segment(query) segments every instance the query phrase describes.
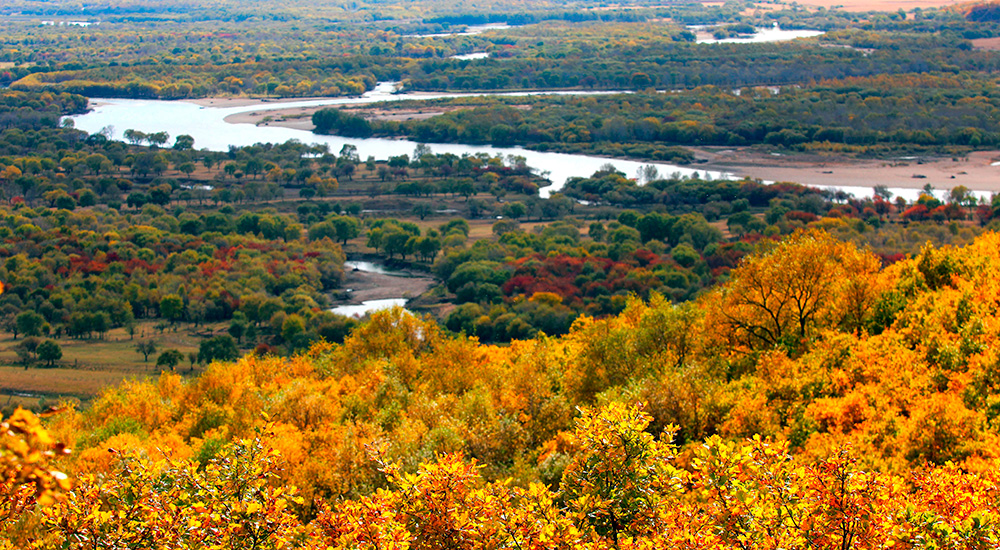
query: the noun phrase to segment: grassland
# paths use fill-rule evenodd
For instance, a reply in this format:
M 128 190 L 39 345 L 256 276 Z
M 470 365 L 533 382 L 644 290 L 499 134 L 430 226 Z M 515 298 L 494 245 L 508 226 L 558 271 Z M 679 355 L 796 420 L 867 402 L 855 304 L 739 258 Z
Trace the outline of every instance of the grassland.
M 185 355 L 198 350 L 198 343 L 206 333 L 221 331 L 223 326 L 194 327 L 183 325 L 160 331 L 154 322 L 139 323 L 135 336 L 131 338 L 124 329 L 116 329 L 109 332 L 104 339 L 79 340 L 64 338 L 55 339 L 62 349 L 64 357 L 51 368 L 38 361 L 26 366 L 19 359 L 14 347 L 22 340 L 14 340 L 10 333 L 0 333 L 0 410 L 17 406 L 39 408 L 64 400 L 87 403 L 107 387 L 119 384 L 124 380 L 159 376 L 161 368 L 156 366 L 156 358 L 162 350 L 176 349 Z M 158 349 L 145 360 L 135 347 L 139 341 L 154 340 Z M 185 362 L 175 369 L 185 375 L 195 375 L 201 371 L 202 365 Z

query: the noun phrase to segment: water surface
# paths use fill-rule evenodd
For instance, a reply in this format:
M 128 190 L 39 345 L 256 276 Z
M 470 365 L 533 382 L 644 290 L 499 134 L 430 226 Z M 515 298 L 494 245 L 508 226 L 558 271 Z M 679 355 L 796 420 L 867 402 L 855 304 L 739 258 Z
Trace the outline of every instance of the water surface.
M 295 101 L 277 101 L 247 106 L 225 107 L 207 107 L 184 101 L 111 99 L 94 99 L 91 112 L 72 117 L 76 128 L 93 134 L 109 127 L 113 139 L 121 139 L 125 130 L 132 129 L 148 133 L 167 131 L 171 137 L 186 134 L 195 138 L 195 147 L 226 152 L 230 146 L 248 146 L 257 143 L 283 143 L 289 140 L 326 145 L 336 154 L 345 144 L 354 144 L 361 159 L 372 156 L 379 160 L 398 155 L 412 155 L 418 142 L 404 139 L 370 138 L 365 139 L 318 135 L 306 130 L 251 124 L 233 124 L 225 121 L 226 117 L 242 113 L 336 105 L 356 105 L 383 102 L 486 95 L 509 96 L 552 95 L 605 95 L 625 92 L 541 91 L 488 94 L 450 93 L 394 93 L 396 83 L 380 83 L 375 89 L 359 97 L 318 99 Z M 480 154 L 524 157 L 526 164 L 551 181 L 552 185 L 542 189 L 540 195 L 546 197 L 562 188 L 569 177 L 587 177 L 609 164 L 631 177 L 644 165 L 654 164 L 662 175 L 676 174 L 685 175 L 701 174 L 711 178 L 731 177 L 723 172 L 711 172 L 659 162 L 641 162 L 584 155 L 532 151 L 521 147 L 495 147 L 487 145 L 439 144 L 428 144 L 434 153 L 451 153 L 459 156 Z
M 800 38 L 808 38 L 823 35 L 825 31 L 796 29 L 790 30 L 783 30 L 775 23 L 772 28 L 758 28 L 755 34 L 748 36 L 742 36 L 720 39 L 716 39 L 711 36 L 710 29 L 706 29 L 709 34 L 700 36 L 695 42 L 703 44 L 740 43 L 763 43 L 788 41 Z

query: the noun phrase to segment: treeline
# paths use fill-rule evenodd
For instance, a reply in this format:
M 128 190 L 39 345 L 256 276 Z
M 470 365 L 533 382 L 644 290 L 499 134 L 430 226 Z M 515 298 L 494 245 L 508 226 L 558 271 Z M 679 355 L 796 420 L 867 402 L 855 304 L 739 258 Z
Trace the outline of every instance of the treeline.
M 440 25 L 445 28 L 458 25 L 470 25 L 505 24 L 513 26 L 518 26 L 541 23 L 547 21 L 563 21 L 576 22 L 591 21 L 614 22 L 632 22 L 645 21 L 651 16 L 639 10 L 594 10 L 590 11 L 572 11 L 533 13 L 467 13 L 459 15 L 447 15 L 425 18 L 423 22 L 429 25 Z
M 263 0 L 250 3 L 226 2 L 209 4 L 198 0 L 168 0 L 151 5 L 143 4 L 128 4 L 107 0 L 93 0 L 84 6 L 67 0 L 13 0 L 0 7 L 0 14 L 41 17 L 72 17 L 77 18 L 98 17 L 103 21 L 149 22 L 171 24 L 206 21 L 245 22 L 306 20 L 365 22 L 415 18 L 455 13 L 466 8 L 460 1 L 425 1 L 397 4 L 374 1 L 359 1 L 349 6 L 336 5 L 320 6 L 306 0 L 279 1 Z M 508 2 L 487 2 L 477 6 L 486 11 L 512 10 L 528 13 L 539 10 L 552 11 L 567 6 L 545 0 L 515 0 Z
M 961 34 L 899 33 L 853 30 L 829 38 L 778 43 L 736 44 L 689 44 L 688 30 L 639 23 L 630 25 L 554 26 L 527 27 L 505 31 L 504 39 L 491 49 L 491 59 L 454 66 L 454 60 L 426 60 L 403 76 L 408 87 L 415 90 L 533 88 L 644 89 L 648 87 L 672 90 L 707 85 L 730 87 L 806 84 L 812 80 L 908 73 L 975 71 L 994 67 L 996 61 L 988 52 L 976 51 Z
M 481 340 L 501 342 L 532 337 L 539 332 L 551 335 L 565 334 L 579 315 L 603 316 L 621 312 L 630 296 L 648 297 L 655 292 L 677 301 L 689 299 L 716 280 L 714 275 L 725 272 L 722 266 L 731 267 L 748 247 L 723 243 L 722 234 L 697 215 L 674 216 L 653 213 L 624 219 L 632 224 L 591 222 L 584 239 L 582 223 L 553 222 L 531 233 L 521 230 L 516 221 L 496 222 L 493 231 L 499 235 L 497 242 L 479 241 L 467 248 L 446 248 L 434 264 L 433 271 L 454 296 L 453 303 L 459 305 L 443 321 L 449 330 L 478 336 Z M 507 212 L 516 217 L 520 204 L 512 202 Z M 712 271 L 713 262 L 720 270 Z
M 841 191 L 822 190 L 785 182 L 765 185 L 755 179 L 707 181 L 692 177 L 661 177 L 651 165 L 640 171 L 639 178 L 644 184 L 610 168 L 596 173 L 588 178 L 570 178 L 563 190 L 564 196 L 587 202 L 597 208 L 611 206 L 648 211 L 652 209 L 675 213 L 696 212 L 710 222 L 724 221 L 731 236 L 752 239 L 788 234 L 805 227 L 820 227 L 837 234 L 840 238 L 869 246 L 888 263 L 918 251 L 920 245 L 925 242 L 965 244 L 985 226 L 996 231 L 1000 217 L 1000 198 L 978 199 L 966 188 L 958 185 L 940 199 L 928 186 L 913 203 L 895 196 L 885 188 L 875 187 L 873 197 L 856 197 Z M 618 221 L 646 233 L 640 225 L 640 213 L 633 210 L 626 210 L 618 215 Z M 721 265 L 712 260 L 713 268 Z

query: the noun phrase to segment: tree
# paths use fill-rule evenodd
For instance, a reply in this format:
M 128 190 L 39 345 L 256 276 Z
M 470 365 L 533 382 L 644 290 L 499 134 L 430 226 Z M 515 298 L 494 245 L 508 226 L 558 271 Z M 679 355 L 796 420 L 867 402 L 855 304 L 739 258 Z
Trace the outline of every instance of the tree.
M 879 198 L 885 201 L 891 201 L 893 194 L 886 185 L 875 185 L 873 188 L 874 195 Z
M 880 290 L 874 279 L 881 264 L 874 255 L 837 240 L 825 233 L 817 231 L 802 231 L 777 245 L 745 258 L 731 274 L 731 282 L 722 288 L 718 312 L 721 316 L 721 325 L 729 328 L 729 336 L 751 350 L 780 346 L 795 351 L 804 345 L 817 327 L 857 329 L 862 326 Z
M 143 132 L 132 129 L 126 129 L 123 134 L 124 138 L 128 141 L 133 145 L 137 145 L 147 139 L 147 135 Z
M 169 139 L 169 134 L 164 131 L 160 131 L 147 135 L 147 139 L 150 144 L 154 146 L 161 146 L 166 144 Z
M 18 516 L 27 513 L 37 505 L 48 506 L 56 503 L 58 496 L 72 487 L 69 477 L 53 468 L 56 457 L 70 452 L 64 444 L 55 442 L 53 436 L 44 429 L 39 418 L 27 410 L 18 408 L 6 419 L 0 418 L 0 480 L 0 516 L 6 524 L 18 523 Z M 4 537 L 5 548 L 16 548 Z M 0 536 L 8 534 L 0 523 Z
M 55 361 L 57 361 L 61 359 L 63 355 L 62 349 L 55 341 L 47 339 L 39 344 L 36 349 L 36 353 L 39 359 L 46 362 L 49 367 L 53 366 Z
M 614 402 L 601 409 L 586 411 L 577 422 L 575 437 L 582 448 L 564 472 L 560 489 L 563 497 L 580 519 L 585 519 L 601 536 L 610 536 L 617 548 L 620 535 L 628 533 L 631 537 L 648 531 L 660 501 L 669 493 L 671 479 L 677 479 L 669 462 L 672 458 L 669 442 L 672 434 L 668 432 L 659 442 L 645 430 L 653 419 L 638 406 Z
M 148 362 L 148 358 L 151 354 L 155 353 L 158 348 L 156 342 L 152 340 L 148 340 L 146 341 L 141 341 L 135 344 L 135 349 L 144 356 L 144 362 Z
M 360 161 L 356 145 L 350 144 L 344 144 L 341 149 L 339 153 L 339 157 L 338 161 L 342 159 L 352 163 L 356 163 L 360 162 Z
M 517 220 L 525 216 L 527 210 L 523 202 L 509 202 L 504 204 L 501 211 L 504 216 L 512 219 Z
M 186 134 L 182 134 L 175 138 L 175 143 L 173 147 L 176 150 L 189 150 L 193 149 L 194 144 L 195 140 L 192 136 Z
M 35 352 L 40 342 L 38 338 L 34 337 L 26 337 L 14 347 L 14 351 L 25 368 L 35 359 Z
M 420 220 L 424 220 L 427 216 L 433 213 L 434 211 L 432 207 L 424 203 L 420 203 L 415 205 L 412 210 L 414 214 L 418 216 Z
M 239 356 L 239 351 L 236 345 L 236 341 L 229 335 L 218 336 L 202 341 L 199 346 L 198 361 L 202 363 L 209 363 L 213 361 L 231 361 L 236 360 Z
M 184 173 L 186 177 L 190 178 L 191 174 L 196 171 L 196 165 L 192 162 L 183 162 L 175 168 L 180 172 Z
M 131 449 L 111 449 L 113 459 L 108 474 L 82 476 L 75 485 L 73 493 L 53 504 L 53 511 L 44 515 L 45 527 L 57 548 L 119 548 L 124 549 L 205 548 L 208 535 L 212 544 L 232 550 L 270 550 L 295 546 L 291 541 L 301 538 L 304 530 L 290 505 L 304 503 L 295 490 L 281 484 L 279 474 L 284 466 L 278 452 L 262 444 L 264 430 L 256 430 L 255 436 L 215 448 L 207 455 L 192 458 L 146 459 Z
M 331 221 L 335 230 L 337 239 L 343 244 L 346 244 L 349 239 L 353 239 L 359 235 L 361 225 L 358 219 L 351 216 L 338 216 Z
M 238 311 L 234 313 L 230 325 L 227 330 L 228 333 L 239 342 L 241 342 L 243 336 L 246 332 L 248 327 L 248 321 L 246 315 L 242 312 Z
M 17 315 L 15 322 L 17 330 L 15 332 L 15 339 L 18 332 L 22 333 L 25 336 L 40 336 L 42 327 L 45 323 L 45 319 L 39 314 L 33 311 L 25 311 Z
M 298 335 L 305 331 L 305 320 L 300 316 L 296 314 L 292 314 L 285 318 L 281 326 L 281 336 L 284 341 L 288 343 L 292 343 Z
M 184 304 L 183 300 L 179 295 L 171 294 L 162 298 L 159 304 L 159 309 L 161 317 L 168 319 L 172 324 L 184 318 Z
M 85 159 L 85 163 L 94 175 L 99 175 L 102 169 L 109 168 L 112 166 L 110 160 L 105 156 L 101 154 L 92 154 Z
M 178 350 L 174 349 L 167 349 L 161 353 L 157 359 L 156 364 L 159 367 L 165 367 L 173 370 L 178 364 L 184 360 L 184 354 Z

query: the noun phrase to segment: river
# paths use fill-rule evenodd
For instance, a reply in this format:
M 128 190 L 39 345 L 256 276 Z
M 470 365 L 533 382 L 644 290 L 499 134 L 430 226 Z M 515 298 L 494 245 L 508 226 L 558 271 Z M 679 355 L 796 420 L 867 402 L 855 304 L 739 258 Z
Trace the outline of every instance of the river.
M 770 28 L 757 28 L 754 35 L 732 37 L 720 39 L 716 39 L 710 34 L 711 27 L 688 27 L 698 34 L 697 44 L 723 44 L 727 43 L 746 44 L 757 43 L 780 42 L 803 38 L 808 38 L 823 35 L 825 31 L 796 29 L 784 30 L 776 23 Z
M 71 117 L 77 129 L 94 133 L 111 126 L 114 139 L 121 139 L 125 130 L 132 129 L 148 133 L 166 131 L 173 137 L 187 133 L 195 139 L 195 147 L 226 152 L 230 146 L 246 146 L 258 143 L 282 143 L 292 139 L 307 143 L 327 144 L 336 153 L 346 143 L 355 144 L 361 159 L 371 156 L 381 160 L 393 156 L 413 153 L 418 142 L 402 139 L 370 138 L 365 139 L 318 135 L 306 130 L 249 124 L 232 124 L 225 121 L 226 117 L 240 113 L 334 105 L 355 105 L 407 100 L 417 100 L 484 95 L 463 93 L 393 93 L 396 83 L 380 83 L 376 88 L 360 97 L 271 102 L 233 107 L 207 107 L 184 101 L 109 99 L 93 99 L 91 112 Z M 640 162 L 582 155 L 532 151 L 521 147 L 494 147 L 486 145 L 440 144 L 428 144 L 435 153 L 509 155 L 525 157 L 527 164 L 553 183 L 539 192 L 544 198 L 562 188 L 568 178 L 590 175 L 608 163 L 629 176 L 634 176 L 642 166 L 652 164 L 664 175 L 675 173 L 683 175 L 702 174 L 714 178 L 732 177 L 726 173 L 712 172 L 658 162 Z M 539 91 L 489 94 L 500 96 L 558 95 L 605 95 L 623 92 Z
M 360 97 L 278 101 L 231 107 L 202 106 L 194 102 L 154 100 L 93 99 L 91 112 L 71 117 L 77 129 L 93 133 L 110 126 L 114 139 L 122 139 L 124 130 L 132 129 L 148 133 L 166 131 L 173 137 L 187 133 L 195 139 L 195 147 L 226 152 L 230 146 L 246 146 L 258 143 L 283 143 L 289 140 L 328 145 L 331 151 L 338 152 L 344 144 L 354 144 L 361 158 L 372 156 L 380 160 L 393 156 L 413 153 L 418 142 L 402 139 L 371 138 L 363 139 L 318 135 L 306 130 L 280 127 L 230 123 L 225 120 L 229 116 L 244 113 L 333 105 L 357 105 L 396 101 L 489 95 L 504 96 L 557 95 L 602 95 L 628 93 L 620 91 L 539 91 L 486 94 L 466 93 L 394 93 L 396 83 L 384 82 Z M 744 174 L 707 170 L 658 162 L 642 162 L 585 155 L 533 151 L 519 147 L 494 147 L 486 145 L 446 144 L 428 144 L 434 153 L 508 155 L 524 157 L 528 166 L 549 179 L 553 184 L 540 189 L 540 196 L 546 198 L 563 187 L 568 178 L 589 176 L 608 163 L 631 178 L 642 166 L 653 165 L 663 177 L 675 174 L 690 176 L 695 174 L 714 179 L 736 178 Z M 872 186 L 820 185 L 814 187 L 844 191 L 859 197 L 872 195 Z M 917 199 L 921 191 L 912 188 L 890 187 L 892 194 L 911 200 Z M 974 190 L 977 197 L 989 197 L 991 192 Z
M 415 298 L 426 292 L 438 282 L 429 274 L 417 271 L 391 269 L 378 262 L 358 260 L 351 260 L 344 263 L 345 276 L 343 283 L 349 303 L 337 305 L 329 311 L 351 317 L 361 317 L 371 312 L 391 308 L 396 306 L 405 307 L 410 298 Z

